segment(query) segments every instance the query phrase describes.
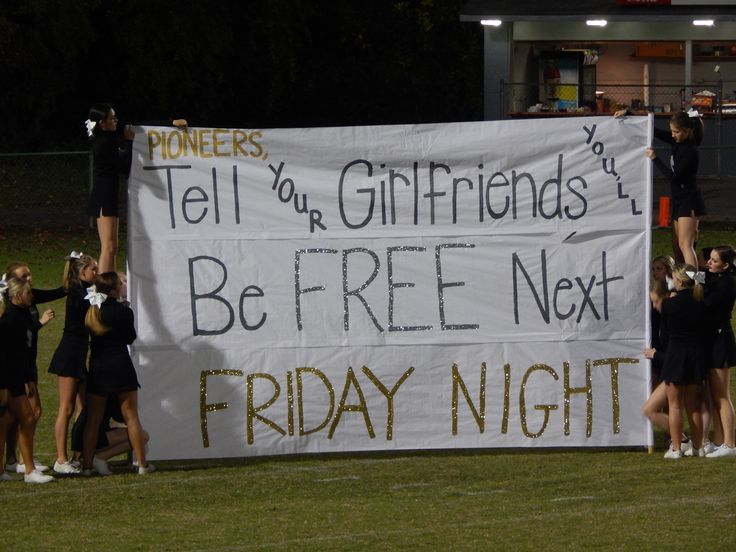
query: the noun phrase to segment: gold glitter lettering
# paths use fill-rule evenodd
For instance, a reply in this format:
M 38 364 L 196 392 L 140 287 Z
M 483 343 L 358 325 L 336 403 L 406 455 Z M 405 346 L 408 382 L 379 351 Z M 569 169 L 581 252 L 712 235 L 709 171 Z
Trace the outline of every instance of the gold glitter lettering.
M 375 434 L 373 429 L 364 395 L 351 366 L 347 372 L 345 384 L 339 405 L 334 419 L 329 431 L 328 438 L 332 438 L 341 418 L 342 413 L 346 411 L 357 412 L 362 412 L 368 433 L 371 438 L 375 438 Z M 347 405 L 346 402 L 351 383 L 355 387 L 360 403 L 359 405 Z
M 287 371 L 287 429 L 289 437 L 294 435 L 294 408 L 293 377 L 291 371 Z
M 453 363 L 452 368 L 453 387 L 452 396 L 451 414 L 452 420 L 452 435 L 458 435 L 458 397 L 459 399 L 458 387 L 462 390 L 463 395 L 479 428 L 479 433 L 484 433 L 485 415 L 486 364 L 484 361 L 481 365 L 479 402 L 479 408 L 476 409 L 465 384 L 459 372 L 457 363 Z
M 328 378 L 319 369 L 311 367 L 300 367 L 296 369 L 297 393 L 297 404 L 299 423 L 299 435 L 304 436 L 318 431 L 325 427 L 329 422 L 332 416 L 334 410 L 335 400 L 334 390 Z M 304 428 L 303 393 L 303 379 L 302 374 L 310 373 L 318 377 L 324 385 L 329 395 L 329 410 L 323 422 L 318 426 L 312 429 L 306 430 Z
M 618 375 L 618 370 L 619 364 L 636 364 L 640 362 L 637 358 L 620 357 L 616 358 L 599 359 L 593 361 L 593 366 L 610 365 L 611 377 L 612 408 L 613 426 L 613 433 L 616 434 L 620 433 L 620 407 L 619 398 Z
M 244 373 L 240 370 L 203 370 L 200 374 L 200 419 L 202 440 L 204 449 L 209 447 L 209 442 L 207 424 L 207 412 L 212 412 L 229 408 L 229 403 L 225 402 L 207 404 L 207 378 L 211 376 L 237 376 L 242 377 Z
M 526 416 L 526 411 L 525 396 L 526 386 L 529 378 L 533 372 L 541 370 L 546 372 L 553 376 L 554 380 L 558 381 L 559 377 L 555 371 L 550 366 L 543 364 L 533 364 L 526 372 L 522 380 L 519 401 L 521 425 L 524 436 L 532 438 L 536 438 L 542 435 L 546 428 L 548 423 L 550 410 L 558 410 L 558 405 L 543 404 L 534 406 L 534 410 L 539 410 L 544 412 L 544 419 L 541 429 L 536 433 L 532 433 L 528 431 Z
M 253 420 L 256 418 L 282 435 L 287 434 L 279 425 L 258 413 L 267 409 L 276 401 L 280 394 L 280 386 L 275 378 L 269 374 L 265 373 L 255 373 L 247 375 L 247 443 L 252 445 L 254 441 L 253 426 Z M 254 381 L 257 379 L 265 379 L 271 382 L 274 388 L 274 392 L 271 398 L 265 403 L 258 406 L 254 406 Z
M 402 375 L 390 391 L 389 391 L 367 366 L 363 366 L 362 370 L 365 374 L 386 398 L 387 402 L 387 414 L 386 437 L 388 441 L 392 440 L 394 413 L 394 404 L 393 400 L 395 395 L 399 388 L 404 382 L 414 371 L 414 367 L 409 367 Z
M 510 394 L 511 372 L 511 367 L 509 363 L 504 364 L 504 392 L 503 415 L 501 429 L 501 433 L 505 435 L 508 431 L 510 403 Z
M 564 410 L 564 435 L 570 435 L 570 400 L 572 394 L 586 393 L 586 437 L 592 436 L 593 406 L 592 400 L 593 396 L 590 360 L 586 358 L 585 369 L 585 386 L 574 388 L 570 387 L 570 365 L 568 361 L 563 362 Z

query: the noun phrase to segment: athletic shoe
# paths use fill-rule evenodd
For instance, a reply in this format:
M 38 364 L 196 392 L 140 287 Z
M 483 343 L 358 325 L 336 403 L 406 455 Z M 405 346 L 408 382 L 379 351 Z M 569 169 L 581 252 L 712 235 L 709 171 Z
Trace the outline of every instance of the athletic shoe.
M 82 468 L 80 474 L 81 476 L 86 477 L 91 477 L 95 475 L 95 471 L 93 469 L 89 468 Z
M 5 471 L 8 472 L 13 473 L 17 473 L 17 467 L 18 463 L 16 461 L 15 463 L 11 463 L 5 464 Z
M 82 467 L 82 465 L 80 461 L 78 460 L 71 460 L 70 459 L 69 464 L 78 469 L 81 471 Z
M 37 459 L 34 458 L 34 471 L 45 472 L 49 470 L 49 467 L 40 463 Z M 17 473 L 25 473 L 25 464 L 18 462 L 16 469 Z
M 106 461 L 95 456 L 93 459 L 93 467 L 97 472 L 99 474 L 103 476 L 112 475 L 112 471 L 110 470 Z
M 681 441 L 681 452 L 682 450 L 684 456 L 690 456 L 693 454 L 687 455 L 687 451 L 692 449 L 693 448 L 692 443 L 692 441 L 683 434 L 683 437 Z
M 37 470 L 36 470 L 28 474 L 24 474 L 24 482 L 29 483 L 39 484 L 48 483 L 54 481 L 54 479 L 51 475 L 46 475 Z
M 148 462 L 145 467 L 141 466 L 138 467 L 138 475 L 145 475 L 151 473 L 155 471 L 155 469 L 154 465 L 149 462 Z
M 704 439 L 703 446 L 706 452 L 706 456 L 714 451 L 719 448 L 719 447 L 715 445 L 708 439 Z
M 15 481 L 19 480 L 15 477 L 4 471 L 5 472 L 0 473 L 0 481 Z
M 706 455 L 706 457 L 711 458 L 733 457 L 736 456 L 736 447 L 730 447 L 724 444 L 723 444 L 718 447 L 712 452 Z
M 58 474 L 80 474 L 80 469 L 76 467 L 69 461 L 62 463 L 55 461 L 53 468 L 53 471 Z
M 677 449 L 674 449 L 671 445 L 668 450 L 664 455 L 665 460 L 666 459 L 681 459 L 683 454 L 681 450 Z
M 683 456 L 688 457 L 704 457 L 706 456 L 705 449 L 703 448 L 698 449 L 696 448 L 690 447 L 690 448 L 686 450 L 683 452 Z

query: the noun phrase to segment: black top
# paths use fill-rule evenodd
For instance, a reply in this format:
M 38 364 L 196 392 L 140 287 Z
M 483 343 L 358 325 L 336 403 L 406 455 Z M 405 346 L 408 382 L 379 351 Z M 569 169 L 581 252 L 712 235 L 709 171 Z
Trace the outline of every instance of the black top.
M 67 296 L 64 334 L 69 334 L 75 337 L 86 340 L 89 338 L 89 332 L 85 324 L 85 317 L 89 306 L 89 302 L 85 298 L 87 294 L 87 288 L 93 284 L 81 280 L 79 283 L 72 285 Z
M 93 186 L 90 194 L 87 211 L 90 216 L 99 217 L 101 209 L 104 216 L 118 216 L 118 187 L 119 175 L 125 175 L 129 174 L 132 157 L 132 149 L 129 141 L 122 140 L 125 124 L 119 123 L 115 132 L 101 131 L 93 135 L 91 151 L 93 156 Z M 121 149 L 121 142 L 126 142 L 127 146 Z
M 106 352 L 119 351 L 124 351 L 127 356 L 127 346 L 133 343 L 137 337 L 134 326 L 134 318 L 133 311 L 128 307 L 113 298 L 107 298 L 100 308 L 100 317 L 103 324 L 110 329 L 105 333 L 98 336 L 92 336 L 91 345 L 92 354 L 101 354 Z
M 664 301 L 662 305 L 660 335 L 662 345 L 667 349 L 670 343 L 677 343 L 681 345 L 696 345 L 701 342 L 704 319 L 704 302 L 695 300 L 691 289 L 679 290 L 675 296 Z
M 707 312 L 707 322 L 708 328 L 716 331 L 720 329 L 730 328 L 731 315 L 736 299 L 736 283 L 732 274 L 724 272 L 711 274 L 705 286 L 705 296 L 704 301 Z
M 32 362 L 31 353 L 32 336 L 34 335 L 32 328 L 34 324 L 29 308 L 18 306 L 9 302 L 0 320 L 0 333 L 2 340 L 3 359 L 6 364 L 4 369 L 11 373 L 18 374 L 22 373 L 25 377 L 29 373 Z
M 659 157 L 655 157 L 653 161 L 662 174 L 670 180 L 671 186 L 671 198 L 675 201 L 687 198 L 697 189 L 696 179 L 699 163 L 699 156 L 696 143 L 691 139 L 679 143 L 675 142 L 669 131 L 654 128 L 654 136 L 670 144 L 672 148 L 671 166 L 667 166 Z

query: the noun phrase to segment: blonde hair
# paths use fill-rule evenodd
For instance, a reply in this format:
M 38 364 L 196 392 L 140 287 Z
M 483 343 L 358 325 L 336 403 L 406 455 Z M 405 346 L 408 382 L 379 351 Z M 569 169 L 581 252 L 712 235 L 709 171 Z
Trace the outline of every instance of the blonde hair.
M 4 314 L 7 307 L 7 304 L 11 302 L 13 298 L 27 294 L 32 299 L 32 289 L 29 283 L 16 277 L 12 277 L 7 280 L 7 288 L 3 293 L 2 301 L 0 301 L 0 317 Z
M 682 282 L 684 287 L 693 290 L 693 298 L 697 301 L 702 301 L 704 294 L 704 290 L 703 286 L 688 275 L 687 272 L 696 273 L 699 271 L 691 265 L 687 264 L 678 264 L 673 271 L 673 276 Z
M 654 258 L 651 262 L 652 267 L 655 263 L 659 263 L 665 266 L 666 270 L 668 276 L 671 276 L 675 265 L 675 261 L 671 256 L 661 255 Z
M 669 291 L 666 280 L 653 280 L 650 285 L 650 293 L 661 299 L 667 298 L 669 295 Z
M 63 276 L 63 286 L 67 291 L 74 285 L 79 283 L 81 272 L 93 263 L 94 259 L 89 255 L 82 255 L 77 258 L 69 258 L 65 264 Z
M 20 261 L 15 261 L 6 266 L 5 273 L 7 278 L 15 277 L 15 272 L 20 268 L 25 267 L 30 268 L 28 264 L 24 262 Z
M 102 335 L 110 331 L 110 328 L 102 323 L 100 307 L 93 304 L 87 311 L 85 318 L 85 324 L 92 334 L 97 336 Z M 107 273 L 98 274 L 94 283 L 97 292 L 103 293 L 108 295 L 120 287 L 120 281 L 116 272 L 105 272 Z

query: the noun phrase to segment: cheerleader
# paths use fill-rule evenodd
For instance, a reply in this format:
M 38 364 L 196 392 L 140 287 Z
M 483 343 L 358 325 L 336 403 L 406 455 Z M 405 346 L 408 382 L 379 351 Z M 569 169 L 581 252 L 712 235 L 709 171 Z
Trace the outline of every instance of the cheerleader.
M 30 311 L 33 300 L 31 284 L 15 277 L 4 283 L 0 305 L 0 334 L 2 341 L 0 345 L 4 358 L 4 375 L 0 384 L 7 390 L 3 394 L 5 405 L 0 404 L 0 411 L 7 408 L 17 421 L 19 426 L 18 439 L 21 455 L 24 462 L 24 481 L 28 483 L 47 483 L 55 480 L 52 476 L 43 474 L 34 466 L 33 443 L 36 421 L 26 390 L 25 374 L 31 361 L 31 339 L 33 322 Z M 5 442 L 8 423 L 8 416 L 3 414 L 0 426 L 0 441 Z
M 731 246 L 719 246 L 712 249 L 707 263 L 707 267 L 711 276 L 705 287 L 705 304 L 707 316 L 708 335 L 706 341 L 709 353 L 708 379 L 716 417 L 721 424 L 715 424 L 716 428 L 720 425 L 722 436 L 717 430 L 713 440 L 722 444 L 705 456 L 713 458 L 736 456 L 736 448 L 734 444 L 734 409 L 730 394 L 730 367 L 736 365 L 736 347 L 731 322 L 731 315 L 736 297 L 734 260 L 735 262 L 736 252 Z
M 672 441 L 669 449 L 663 456 L 668 459 L 678 459 L 682 457 L 681 443 L 683 426 L 682 411 L 686 410 L 692 434 L 692 456 L 705 456 L 703 445 L 703 419 L 701 409 L 701 391 L 705 377 L 702 354 L 702 327 L 705 322 L 702 283 L 705 274 L 697 272 L 691 265 L 678 265 L 673 272 L 673 281 L 676 293 L 662 304 L 661 337 L 666 349 L 662 370 L 669 411 L 668 422 Z
M 57 376 L 59 403 L 54 430 L 56 445 L 56 460 L 52 469 L 58 474 L 75 474 L 80 472 L 80 465 L 77 461 L 70 462 L 67 453 L 67 441 L 70 419 L 77 403 L 77 411 L 81 412 L 84 401 L 84 382 L 87 370 L 86 365 L 88 349 L 89 334 L 84 321 L 89 304 L 85 299 L 87 288 L 92 285 L 97 271 L 97 263 L 91 256 L 73 251 L 67 258 L 64 274 L 64 287 L 67 291 L 65 326 L 61 340 L 52 358 L 48 371 Z
M 30 360 L 24 371 L 24 379 L 28 396 L 34 416 L 34 427 L 42 415 L 41 399 L 38 391 L 38 369 L 36 365 L 38 341 L 38 331 L 56 317 L 53 309 L 46 309 L 43 313 L 39 312 L 37 305 L 60 299 L 66 295 L 66 291 L 61 285 L 59 288 L 48 290 L 32 288 L 32 303 L 29 310 L 32 322 L 30 328 Z M 18 426 L 14 425 L 7 432 L 7 455 L 6 470 L 24 472 L 24 464 L 17 464 L 16 450 L 18 430 Z M 14 262 L 7 266 L 5 273 L 7 278 L 17 278 L 28 283 L 32 286 L 32 274 L 29 265 L 23 262 Z M 48 466 L 35 462 L 35 468 L 44 471 L 48 470 Z
M 152 472 L 154 466 L 146 463 L 144 433 L 139 419 L 137 406 L 139 385 L 134 367 L 129 355 L 128 346 L 136 339 L 133 310 L 117 300 L 122 291 L 122 284 L 116 272 L 98 274 L 94 285 L 87 297 L 91 305 L 87 312 L 85 322 L 91 333 L 91 349 L 87 387 L 88 420 L 84 430 L 83 449 L 83 474 L 91 476 L 98 433 L 105 410 L 107 396 L 111 394 L 117 395 L 123 417 L 128 429 L 129 440 L 139 462 L 138 473 L 142 475 Z

